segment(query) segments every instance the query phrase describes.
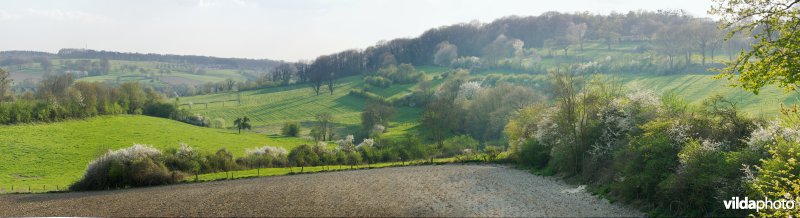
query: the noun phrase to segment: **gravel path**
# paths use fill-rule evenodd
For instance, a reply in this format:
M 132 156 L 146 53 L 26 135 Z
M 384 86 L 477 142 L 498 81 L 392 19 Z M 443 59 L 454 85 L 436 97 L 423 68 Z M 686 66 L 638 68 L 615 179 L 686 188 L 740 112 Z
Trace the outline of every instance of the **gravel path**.
M 568 185 L 556 179 L 532 175 L 526 172 L 496 165 L 441 165 L 388 168 L 259 178 L 111 191 L 46 194 L 0 195 L 0 217 L 15 216 L 452 216 L 523 216 L 527 217 L 536 216 L 643 216 L 640 212 L 617 205 L 590 195 L 578 187 Z

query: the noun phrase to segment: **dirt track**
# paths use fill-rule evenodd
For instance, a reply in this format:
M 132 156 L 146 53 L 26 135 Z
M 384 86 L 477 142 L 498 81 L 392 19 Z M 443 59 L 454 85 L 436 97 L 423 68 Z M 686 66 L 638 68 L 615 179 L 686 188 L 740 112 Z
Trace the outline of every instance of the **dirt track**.
M 389 168 L 260 178 L 112 191 L 48 194 L 0 195 L 0 216 L 6 217 L 11 216 L 460 216 L 642 216 L 639 212 L 609 203 L 552 178 L 541 177 L 502 166 L 490 165 L 442 165 Z

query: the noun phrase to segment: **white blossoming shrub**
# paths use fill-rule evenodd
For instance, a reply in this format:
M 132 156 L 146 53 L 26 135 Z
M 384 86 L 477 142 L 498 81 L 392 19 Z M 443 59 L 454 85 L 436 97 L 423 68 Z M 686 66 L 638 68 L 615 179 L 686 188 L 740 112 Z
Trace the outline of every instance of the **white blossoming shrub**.
M 98 190 L 142 186 L 147 186 L 173 183 L 182 178 L 170 172 L 164 164 L 162 158 L 162 153 L 156 149 L 146 145 L 136 144 L 130 147 L 108 152 L 99 158 L 93 161 L 89 164 L 83 177 L 77 182 L 70 186 L 70 190 Z
M 609 159 L 611 153 L 627 142 L 625 139 L 628 134 L 636 135 L 640 133 L 639 126 L 654 119 L 658 116 L 661 109 L 661 100 L 653 91 L 646 89 L 634 88 L 624 96 L 615 99 L 600 109 L 598 116 L 600 120 L 603 132 L 600 138 L 592 147 L 591 153 L 593 158 Z
M 559 143 L 561 135 L 558 125 L 556 122 L 556 113 L 558 112 L 558 108 L 552 107 L 545 110 L 536 126 L 537 131 L 534 135 L 535 139 L 541 143 L 552 145 Z
M 380 138 L 381 135 L 386 132 L 386 127 L 380 124 L 375 124 L 369 133 L 369 136 L 373 138 Z
M 480 92 L 482 88 L 481 86 L 481 82 L 477 81 L 469 81 L 471 82 L 466 82 L 461 84 L 459 87 L 458 94 L 457 92 L 456 102 L 462 102 L 466 101 L 471 100 Z
M 355 151 L 354 139 L 353 135 L 348 135 L 343 139 L 341 139 L 337 141 L 338 149 L 346 152 L 350 152 Z
M 751 134 L 749 140 L 748 138 L 747 144 L 750 148 L 754 150 L 758 150 L 762 149 L 767 145 L 776 143 L 779 139 L 790 142 L 800 143 L 800 130 L 796 127 L 786 127 L 781 125 L 781 122 L 777 121 L 770 121 L 764 126 L 759 125 Z
M 355 147 L 357 148 L 367 147 L 371 148 L 374 144 L 374 140 L 370 138 L 366 138 L 368 139 L 365 139 L 360 143 Z
M 752 133 L 748 144 L 751 149 L 767 151 L 766 157 L 761 159 L 760 164 L 752 166 L 756 170 L 751 170 L 750 166 L 744 165 L 743 170 L 747 176 L 748 188 L 756 194 L 753 198 L 767 198 L 773 200 L 793 200 L 800 203 L 800 133 L 797 128 L 800 124 L 800 113 L 798 113 L 797 106 L 781 109 L 785 120 L 769 122 L 767 126 L 759 127 Z M 767 208 L 751 215 L 763 217 L 790 217 L 800 214 L 800 206 L 796 206 L 791 210 Z
M 288 162 L 287 156 L 289 152 L 285 149 L 281 147 L 267 146 L 262 147 L 250 149 L 246 149 L 245 157 L 239 158 L 236 162 L 240 165 L 246 166 L 251 168 L 272 167 L 281 167 L 285 166 Z
M 184 143 L 181 143 L 178 149 L 168 149 L 164 156 L 164 162 L 167 167 L 171 170 L 180 171 L 186 173 L 191 173 L 196 175 L 200 173 L 202 166 L 205 161 L 205 157 L 197 150 Z

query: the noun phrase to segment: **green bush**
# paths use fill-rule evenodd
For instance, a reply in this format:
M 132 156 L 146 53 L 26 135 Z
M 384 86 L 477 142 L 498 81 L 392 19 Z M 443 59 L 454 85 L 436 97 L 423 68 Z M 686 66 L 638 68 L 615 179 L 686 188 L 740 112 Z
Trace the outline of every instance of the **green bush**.
M 484 149 L 484 160 L 492 162 L 497 160 L 498 156 L 503 152 L 503 149 L 501 147 L 497 146 L 491 146 L 487 145 Z
M 202 166 L 206 161 L 205 157 L 203 157 L 201 153 L 193 148 L 185 144 L 181 144 L 179 149 L 168 149 L 165 155 L 165 164 L 169 169 L 186 173 L 197 174 L 201 173 Z
M 202 167 L 203 172 L 226 172 L 239 169 L 239 167 L 233 159 L 233 154 L 224 148 L 221 148 L 215 154 L 207 155 L 205 159 L 207 160 Z
M 723 154 L 720 150 L 720 143 L 706 141 L 700 142 L 696 140 L 689 140 L 678 154 L 679 160 L 677 172 L 669 176 L 661 185 L 662 192 L 666 194 L 666 202 L 670 202 L 671 212 L 679 215 L 700 216 L 706 216 L 719 207 L 718 189 L 723 186 L 723 174 L 726 166 L 726 162 Z
M 644 133 L 641 136 L 633 137 L 627 145 L 616 153 L 614 159 L 614 167 L 618 173 L 617 183 L 612 186 L 612 191 L 617 195 L 627 199 L 643 199 L 652 202 L 664 198 L 663 192 L 660 191 L 659 185 L 669 177 L 678 165 L 678 153 L 680 150 L 680 145 L 676 145 L 670 138 L 667 131 L 672 122 L 657 120 L 645 124 L 642 128 Z
M 286 136 L 295 137 L 299 136 L 300 130 L 300 124 L 297 122 L 286 122 L 281 129 L 281 131 L 282 135 Z
M 226 123 L 228 123 L 222 118 L 216 118 L 212 120 L 210 124 L 210 127 L 214 128 L 223 129 L 226 127 Z
M 547 166 L 550 156 L 551 148 L 548 146 L 533 139 L 531 139 L 526 141 L 521 147 L 521 151 L 518 153 L 517 160 L 518 164 L 533 167 L 537 169 L 540 169 Z
M 320 158 L 318 154 L 314 150 L 312 146 L 308 145 L 301 145 L 296 147 L 289 152 L 288 157 L 289 163 L 293 166 L 297 167 L 301 167 L 301 172 L 303 172 L 305 166 L 317 166 L 320 162 Z
M 142 114 L 150 116 L 165 118 L 174 118 L 177 112 L 177 109 L 174 104 L 162 102 L 154 102 L 145 105 Z
M 373 86 L 386 88 L 392 85 L 392 81 L 381 76 L 368 76 L 364 77 L 365 84 L 366 83 Z
M 450 157 L 465 153 L 465 150 L 474 151 L 478 148 L 479 142 L 468 135 L 462 135 L 456 136 L 443 141 L 442 154 L 443 157 Z
M 753 197 L 758 199 L 765 198 L 772 200 L 794 200 L 796 204 L 800 201 L 800 142 L 779 139 L 778 141 L 768 146 L 769 157 L 761 160 L 758 173 L 750 183 L 750 188 L 756 193 Z M 767 217 L 785 217 L 800 214 L 800 205 L 795 205 L 794 209 L 790 210 L 779 210 L 769 209 L 759 211 L 758 216 Z

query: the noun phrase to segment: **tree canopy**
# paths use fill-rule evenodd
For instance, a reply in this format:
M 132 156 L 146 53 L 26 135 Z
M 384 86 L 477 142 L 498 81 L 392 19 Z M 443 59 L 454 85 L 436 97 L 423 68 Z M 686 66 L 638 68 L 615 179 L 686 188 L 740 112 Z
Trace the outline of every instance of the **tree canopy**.
M 797 30 L 800 23 L 800 8 L 798 4 L 800 0 L 716 0 L 717 4 L 709 12 L 721 16 L 722 27 L 730 30 L 726 37 L 727 41 L 739 34 L 748 34 L 752 33 L 755 40 L 750 51 L 741 51 L 739 57 L 729 63 L 719 76 L 725 78 L 738 80 L 738 85 L 745 89 L 758 94 L 759 90 L 768 84 L 776 84 L 788 91 L 795 90 L 800 82 L 800 34 Z

